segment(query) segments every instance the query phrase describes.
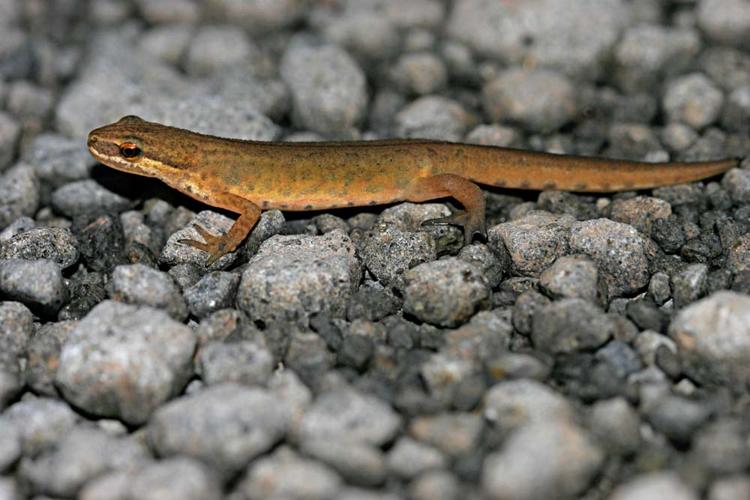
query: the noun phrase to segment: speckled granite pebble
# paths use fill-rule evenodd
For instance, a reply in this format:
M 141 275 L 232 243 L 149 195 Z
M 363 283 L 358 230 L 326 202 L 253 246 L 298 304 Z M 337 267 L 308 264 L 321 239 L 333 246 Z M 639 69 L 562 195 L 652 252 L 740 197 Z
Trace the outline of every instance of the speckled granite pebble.
M 189 376 L 196 338 L 188 328 L 171 319 L 164 313 L 148 307 L 140 307 L 105 301 L 94 308 L 73 330 L 62 348 L 56 382 L 65 397 L 78 406 L 97 415 L 121 418 L 127 422 L 143 423 L 157 407 L 183 388 Z M 103 369 L 110 375 L 104 379 L 100 376 Z

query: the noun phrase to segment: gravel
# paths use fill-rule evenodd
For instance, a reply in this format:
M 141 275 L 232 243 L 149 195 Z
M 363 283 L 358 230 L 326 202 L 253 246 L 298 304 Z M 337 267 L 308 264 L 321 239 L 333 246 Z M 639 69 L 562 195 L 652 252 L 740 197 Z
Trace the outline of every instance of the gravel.
M 96 306 L 74 329 L 63 346 L 56 378 L 56 383 L 67 400 L 89 412 L 100 416 L 121 418 L 126 422 L 137 424 L 145 422 L 156 408 L 183 388 L 189 376 L 196 338 L 187 327 L 171 319 L 163 312 L 147 307 L 140 307 L 106 301 Z M 107 377 L 101 377 L 102 370 L 106 368 Z
M 750 17 L 747 0 L 656 2 L 645 0 L 334 0 L 120 0 L 45 2 L 0 0 L 0 500 L 257 499 L 395 500 L 660 498 L 725 500 L 750 497 L 747 393 L 750 361 L 750 158 Z M 167 183 L 110 169 L 91 157 L 85 139 L 90 130 L 132 114 L 172 126 L 232 139 L 307 141 L 418 138 L 652 162 L 738 157 L 736 168 L 702 181 L 620 193 L 485 189 L 487 235 L 466 243 L 458 226 L 422 224 L 464 208 L 450 198 L 306 212 L 265 210 L 249 236 L 233 251 L 207 267 L 208 254 L 179 241 L 200 238 L 196 224 L 219 236 L 229 231 L 239 214 L 180 194 Z M 179 170 L 209 189 L 220 189 L 201 166 Z M 273 189 L 284 196 L 295 183 L 281 163 Z M 368 182 L 351 188 L 367 202 Z M 422 162 L 424 172 L 443 167 L 435 162 Z M 198 154 L 182 143 L 180 154 Z

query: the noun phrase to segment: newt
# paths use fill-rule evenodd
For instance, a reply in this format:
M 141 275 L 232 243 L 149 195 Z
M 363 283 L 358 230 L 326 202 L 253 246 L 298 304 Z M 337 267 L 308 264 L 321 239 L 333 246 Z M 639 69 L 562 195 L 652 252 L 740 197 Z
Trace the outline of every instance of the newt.
M 240 215 L 225 235 L 215 235 L 197 224 L 195 228 L 204 241 L 184 240 L 180 242 L 209 253 L 208 265 L 235 249 L 246 237 L 258 221 L 262 210 L 304 211 L 385 204 L 404 201 L 419 202 L 452 197 L 464 207 L 447 217 L 430 220 L 425 224 L 450 224 L 462 226 L 467 244 L 476 234 L 485 235 L 485 199 L 478 185 L 529 190 L 558 190 L 601 193 L 644 189 L 695 181 L 719 174 L 738 165 L 737 159 L 697 162 L 649 163 L 527 151 L 490 146 L 417 139 L 402 139 L 336 142 L 297 142 L 251 141 L 214 137 L 147 121 L 135 116 L 126 116 L 116 122 L 91 131 L 88 137 L 88 149 L 96 160 L 117 170 L 158 179 L 194 199 Z

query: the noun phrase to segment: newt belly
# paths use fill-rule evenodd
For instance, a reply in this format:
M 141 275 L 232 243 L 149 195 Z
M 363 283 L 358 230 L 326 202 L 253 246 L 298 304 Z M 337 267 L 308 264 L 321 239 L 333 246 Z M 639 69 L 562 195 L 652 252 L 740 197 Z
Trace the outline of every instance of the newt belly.
M 134 116 L 127 116 L 115 123 L 93 130 L 88 137 L 88 150 L 101 163 L 122 171 L 157 178 L 186 194 L 207 204 L 239 213 L 239 217 L 226 235 L 216 236 L 200 227 L 196 228 L 205 241 L 187 240 L 183 242 L 210 253 L 209 263 L 234 250 L 244 239 L 256 223 L 263 208 L 298 211 L 382 204 L 403 201 L 423 201 L 452 197 L 463 205 L 464 210 L 433 222 L 455 224 L 463 227 L 467 242 L 477 233 L 484 233 L 484 197 L 477 184 L 500 187 L 538 190 L 551 189 L 587 192 L 609 192 L 650 188 L 693 181 L 716 175 L 738 165 L 737 159 L 689 163 L 645 163 L 587 157 L 558 155 L 487 146 L 424 140 L 398 140 L 298 143 L 246 141 L 209 136 L 146 121 Z

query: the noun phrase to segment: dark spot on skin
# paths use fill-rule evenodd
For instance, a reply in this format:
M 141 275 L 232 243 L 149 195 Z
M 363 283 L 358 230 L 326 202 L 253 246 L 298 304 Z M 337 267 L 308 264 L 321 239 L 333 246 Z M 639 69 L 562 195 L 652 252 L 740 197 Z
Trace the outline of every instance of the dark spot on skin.
M 371 205 L 376 205 L 377 203 L 375 201 L 372 201 L 368 202 L 368 205 L 373 206 Z
M 577 183 L 574 187 L 575 190 L 582 191 L 586 189 L 587 189 L 588 185 L 585 183 Z
M 288 209 L 289 205 L 285 204 L 281 204 L 283 205 L 280 205 L 281 209 Z
M 625 189 L 632 189 L 635 187 L 635 183 L 631 181 L 628 181 L 624 183 L 623 186 Z
M 529 181 L 525 180 L 520 183 L 520 187 L 523 189 L 530 189 L 531 185 Z
M 507 185 L 506 181 L 502 180 L 498 180 L 494 182 L 494 185 L 498 187 L 504 187 Z
M 313 208 L 311 204 L 308 204 L 304 206 L 305 210 L 311 210 Z
M 265 200 L 266 201 L 262 201 L 262 207 L 265 208 L 269 207 L 270 204 L 269 201 Z
M 349 207 L 353 207 L 356 205 L 352 202 L 347 202 L 347 206 Z
M 548 181 L 543 184 L 543 189 L 546 190 L 551 190 L 556 188 L 556 183 L 551 181 Z
M 603 191 L 608 191 L 612 188 L 611 187 L 610 183 L 604 182 L 606 183 L 602 183 L 600 187 Z
M 330 207 L 331 209 L 335 209 L 339 207 L 339 205 L 335 204 L 331 204 Z

